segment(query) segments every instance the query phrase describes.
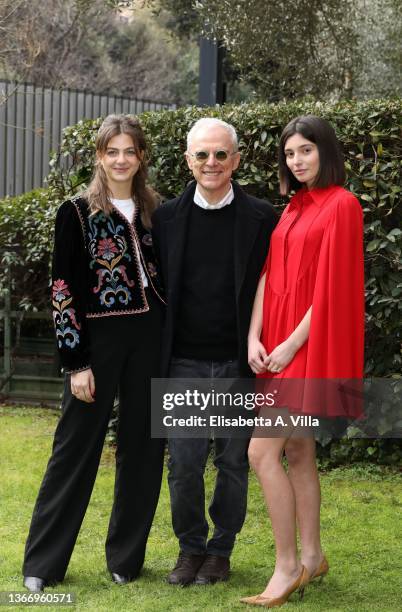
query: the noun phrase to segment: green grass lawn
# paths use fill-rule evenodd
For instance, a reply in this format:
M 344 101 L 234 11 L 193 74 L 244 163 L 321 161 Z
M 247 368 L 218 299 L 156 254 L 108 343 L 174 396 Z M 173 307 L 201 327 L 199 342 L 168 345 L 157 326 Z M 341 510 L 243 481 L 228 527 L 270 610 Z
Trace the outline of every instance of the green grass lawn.
M 165 583 L 165 578 L 175 561 L 178 550 L 171 526 L 168 489 L 164 478 L 160 501 L 150 537 L 144 569 L 140 579 L 128 585 L 118 586 L 112 583 L 105 567 L 104 542 L 111 507 L 114 475 L 112 449 L 105 448 L 92 499 L 77 542 L 64 584 L 48 592 L 72 591 L 76 596 L 75 610 L 108 611 L 206 611 L 252 610 L 238 602 L 240 597 L 262 591 L 273 568 L 274 558 L 274 545 L 260 490 L 254 475 L 250 475 L 250 489 L 247 519 L 232 556 L 232 575 L 229 583 L 206 587 L 173 587 Z M 402 488 L 398 473 L 374 467 L 355 467 L 347 469 L 338 469 L 322 475 L 322 524 L 323 542 L 330 564 L 330 573 L 322 583 L 309 585 L 301 602 L 295 597 L 287 605 L 286 610 L 315 611 L 398 611 L 402 609 L 401 584 L 402 566 L 401 527 Z M 22 591 L 21 570 L 23 551 L 35 498 L 50 452 L 54 429 L 58 418 L 57 412 L 43 409 L 0 407 L 0 590 Z M 213 490 L 214 466 L 208 466 L 206 477 L 208 491 Z M 26 605 L 12 608 L 26 610 Z

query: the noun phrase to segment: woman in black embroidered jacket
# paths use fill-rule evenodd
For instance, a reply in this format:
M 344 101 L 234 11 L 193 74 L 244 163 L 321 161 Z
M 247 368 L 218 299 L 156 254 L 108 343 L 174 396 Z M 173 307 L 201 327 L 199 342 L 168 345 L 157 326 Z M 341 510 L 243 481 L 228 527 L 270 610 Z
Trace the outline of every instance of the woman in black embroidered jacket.
M 158 375 L 163 299 L 152 247 L 151 215 L 157 204 L 157 196 L 146 183 L 146 142 L 138 120 L 128 115 L 110 115 L 103 122 L 96 139 L 96 162 L 93 179 L 85 193 L 63 203 L 57 212 L 53 261 L 52 305 L 56 336 L 61 362 L 66 375 L 62 414 L 56 430 L 52 454 L 37 500 L 26 546 L 23 570 L 25 587 L 33 591 L 42 590 L 46 585 L 63 580 L 94 484 L 109 419 L 115 396 L 119 394 L 119 420 L 117 436 L 115 496 L 106 543 L 107 564 L 113 580 L 120 584 L 134 579 L 142 567 L 147 539 L 158 500 L 163 464 L 163 441 L 150 438 L 150 378 Z

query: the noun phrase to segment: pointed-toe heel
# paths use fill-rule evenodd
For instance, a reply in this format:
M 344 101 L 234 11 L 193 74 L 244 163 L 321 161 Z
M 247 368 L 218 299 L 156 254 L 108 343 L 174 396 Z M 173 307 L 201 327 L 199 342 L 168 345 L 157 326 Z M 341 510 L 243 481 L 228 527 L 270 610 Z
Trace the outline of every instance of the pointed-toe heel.
M 271 608 L 278 607 L 284 605 L 295 591 L 298 591 L 301 599 L 304 594 L 304 589 L 309 580 L 309 576 L 308 572 L 304 566 L 303 566 L 300 574 L 296 581 L 279 597 L 264 597 L 260 595 L 242 598 L 240 601 L 249 605 L 254 605 L 262 607 Z
M 249 605 L 259 605 L 259 603 L 258 602 L 261 597 L 260 595 L 253 595 L 255 596 L 244 597 L 240 599 L 240 602 Z
M 315 571 L 311 574 L 310 579 L 310 581 L 314 580 L 319 579 L 320 584 L 321 583 L 325 576 L 328 574 L 329 570 L 329 565 L 327 560 L 325 556 L 324 556 Z

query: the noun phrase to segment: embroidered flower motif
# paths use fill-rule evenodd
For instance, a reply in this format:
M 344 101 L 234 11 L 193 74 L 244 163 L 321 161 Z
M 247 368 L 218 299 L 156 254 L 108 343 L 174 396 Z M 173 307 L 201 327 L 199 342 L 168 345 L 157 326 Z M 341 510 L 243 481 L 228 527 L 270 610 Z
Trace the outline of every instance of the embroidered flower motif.
M 54 281 L 52 289 L 52 293 L 53 299 L 57 302 L 62 302 L 66 297 L 70 296 L 70 292 L 68 291 L 68 287 L 64 280 L 60 279 Z
M 56 328 L 56 336 L 59 348 L 62 348 L 63 343 L 69 348 L 73 349 L 79 342 L 79 336 L 78 332 L 70 327 L 66 327 L 62 330 Z
M 73 299 L 64 280 L 59 279 L 53 282 L 52 292 L 53 298 L 52 302 L 53 306 L 53 316 L 57 340 L 59 348 L 63 348 L 63 344 L 68 348 L 73 349 L 80 341 L 78 330 L 82 327 L 76 320 L 75 309 L 71 307 Z
M 122 286 L 117 284 L 120 282 L 122 277 L 129 287 L 133 287 L 135 283 L 128 279 L 125 266 L 119 266 L 111 270 L 104 268 L 96 271 L 98 278 L 98 285 L 92 289 L 93 293 L 97 293 L 101 290 L 104 283 L 108 283 L 108 285 L 105 289 L 101 294 L 101 296 L 105 294 L 105 290 L 107 292 L 115 293 L 119 291 Z M 101 303 L 109 306 L 114 302 L 105 301 L 101 299 Z
M 152 243 L 152 238 L 151 234 L 148 233 L 143 236 L 142 241 L 146 246 L 152 246 L 153 242 Z
M 121 303 L 125 305 L 132 299 L 130 294 L 128 288 L 122 285 L 119 285 L 115 288 L 107 287 L 100 295 L 100 301 L 102 305 L 109 307 L 113 305 L 117 299 Z
M 98 244 L 98 251 L 97 255 L 108 261 L 114 258 L 116 253 L 120 252 L 119 251 L 112 239 L 108 238 L 103 238 L 105 239 L 100 240 Z
M 88 233 L 89 241 L 88 249 L 92 259 L 89 264 L 97 276 L 97 285 L 91 288 L 94 294 L 98 294 L 100 304 L 108 308 L 119 303 L 127 305 L 132 299 L 130 288 L 134 286 L 135 281 L 129 278 L 129 274 L 133 273 L 133 265 L 128 268 L 123 264 L 132 263 L 132 258 L 129 252 L 125 234 L 125 226 L 116 223 L 112 216 L 97 215 L 89 219 L 89 225 L 90 229 Z
M 148 262 L 147 266 L 149 273 L 151 277 L 155 277 L 157 275 L 157 271 L 155 266 L 152 262 Z

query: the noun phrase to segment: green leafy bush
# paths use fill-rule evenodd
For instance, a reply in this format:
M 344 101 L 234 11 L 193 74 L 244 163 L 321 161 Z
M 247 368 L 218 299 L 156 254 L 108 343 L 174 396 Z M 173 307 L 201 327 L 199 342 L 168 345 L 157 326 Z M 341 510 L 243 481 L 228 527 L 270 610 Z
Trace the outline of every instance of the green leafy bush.
M 58 201 L 52 202 L 46 190 L 35 190 L 17 197 L 0 200 L 0 256 L 1 260 L 0 281 L 0 294 L 3 295 L 4 289 L 10 288 L 14 307 L 29 310 L 49 309 L 49 267 L 53 236 L 53 229 L 55 216 L 58 206 Z
M 317 445 L 317 454 L 319 458 L 319 462 L 322 468 L 331 468 L 346 464 L 362 462 L 369 462 L 384 465 L 396 466 L 400 465 L 402 454 L 400 440 L 392 439 L 372 439 L 368 440 L 363 438 L 344 438 L 339 440 L 335 440 L 325 445 Z

